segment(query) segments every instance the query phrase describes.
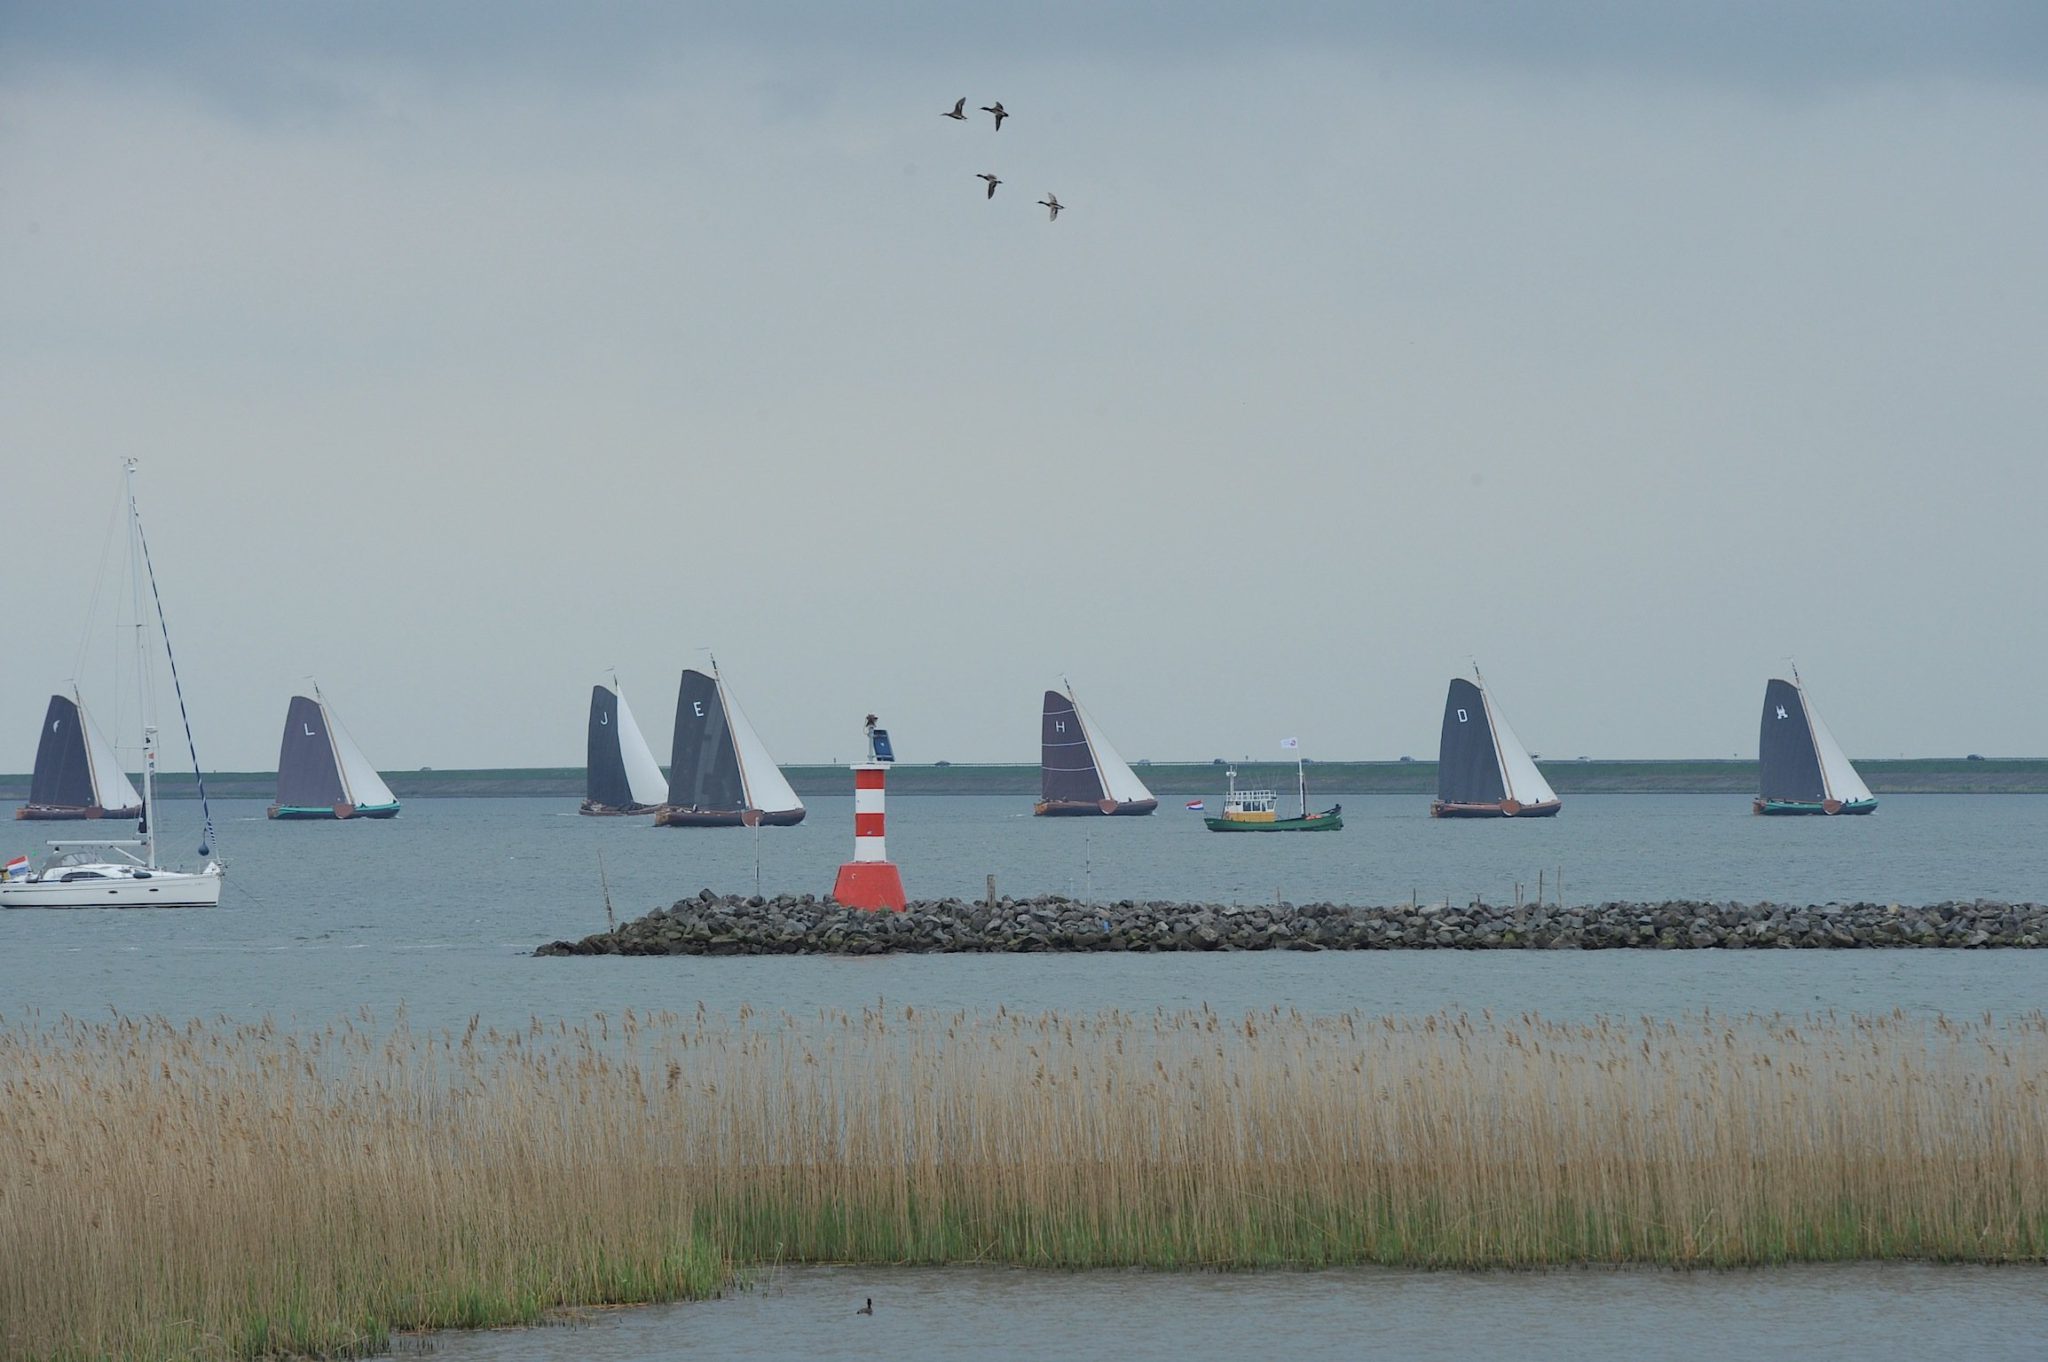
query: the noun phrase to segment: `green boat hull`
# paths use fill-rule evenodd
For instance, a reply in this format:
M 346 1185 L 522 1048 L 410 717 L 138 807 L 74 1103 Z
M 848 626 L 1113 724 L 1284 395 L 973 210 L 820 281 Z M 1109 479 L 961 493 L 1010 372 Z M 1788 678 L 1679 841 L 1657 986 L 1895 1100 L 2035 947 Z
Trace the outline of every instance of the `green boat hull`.
M 1333 813 L 1314 817 L 1283 819 L 1267 822 L 1254 822 L 1205 817 L 1204 822 L 1209 830 L 1220 832 L 1314 832 L 1339 830 L 1344 826 L 1341 815 Z

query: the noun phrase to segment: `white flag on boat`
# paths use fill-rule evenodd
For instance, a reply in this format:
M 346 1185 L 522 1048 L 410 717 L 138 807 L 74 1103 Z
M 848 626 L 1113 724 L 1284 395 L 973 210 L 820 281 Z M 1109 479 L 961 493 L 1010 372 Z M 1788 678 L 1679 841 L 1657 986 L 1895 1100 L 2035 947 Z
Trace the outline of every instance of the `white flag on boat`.
M 1289 737 L 1281 740 L 1280 744 L 1283 749 L 1290 750 L 1294 750 L 1299 748 L 1299 740 L 1295 737 Z

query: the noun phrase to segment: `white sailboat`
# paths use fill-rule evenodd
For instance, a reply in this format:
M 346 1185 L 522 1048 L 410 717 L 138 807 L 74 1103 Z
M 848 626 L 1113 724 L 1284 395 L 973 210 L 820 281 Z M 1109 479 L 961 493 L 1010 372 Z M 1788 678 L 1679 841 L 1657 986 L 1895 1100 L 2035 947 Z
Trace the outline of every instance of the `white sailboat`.
M 20 857 L 0 869 L 0 908 L 111 908 L 215 906 L 219 903 L 224 871 L 218 860 L 208 859 L 197 873 L 159 866 L 154 801 L 157 726 L 149 719 L 152 690 L 147 681 L 151 659 L 138 626 L 138 668 L 141 675 L 144 757 L 139 836 L 133 839 L 72 839 L 52 842 L 41 864 L 23 871 Z M 144 617 L 143 586 L 148 585 L 182 717 L 185 710 L 166 623 L 133 490 L 135 460 L 126 463 L 131 586 L 138 625 Z M 210 813 L 187 719 L 185 730 L 201 801 L 203 832 L 198 855 L 211 858 L 213 835 Z

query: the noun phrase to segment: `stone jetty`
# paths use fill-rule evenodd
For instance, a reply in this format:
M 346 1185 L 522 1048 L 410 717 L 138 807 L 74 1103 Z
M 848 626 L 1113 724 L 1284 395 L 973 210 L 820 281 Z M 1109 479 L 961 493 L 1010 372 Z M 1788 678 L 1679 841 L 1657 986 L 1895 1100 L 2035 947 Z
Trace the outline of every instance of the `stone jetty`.
M 715 955 L 1323 950 L 1633 949 L 2032 948 L 2048 942 L 2048 908 L 2038 903 L 1948 902 L 1925 906 L 1859 903 L 1800 906 L 1676 901 L 1571 905 L 1406 905 L 1368 907 L 1327 904 L 1228 905 L 1132 901 L 1086 903 L 1058 896 L 987 901 L 914 901 L 901 913 L 853 910 L 814 896 L 720 896 L 709 891 L 578 941 L 556 941 L 537 948 L 536 955 Z

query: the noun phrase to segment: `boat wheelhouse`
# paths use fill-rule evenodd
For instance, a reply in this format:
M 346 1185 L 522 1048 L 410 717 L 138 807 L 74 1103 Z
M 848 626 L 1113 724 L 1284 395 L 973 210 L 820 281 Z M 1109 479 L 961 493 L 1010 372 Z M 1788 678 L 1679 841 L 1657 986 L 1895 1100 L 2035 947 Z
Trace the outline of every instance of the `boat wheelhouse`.
M 1272 789 L 1237 789 L 1235 767 L 1226 770 L 1228 785 L 1219 816 L 1203 818 L 1205 825 L 1210 831 L 1226 832 L 1334 831 L 1342 829 L 1341 803 L 1321 812 L 1310 812 L 1306 800 L 1304 763 L 1297 757 L 1298 790 L 1300 814 L 1293 817 L 1281 817 L 1277 791 Z

